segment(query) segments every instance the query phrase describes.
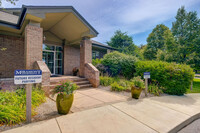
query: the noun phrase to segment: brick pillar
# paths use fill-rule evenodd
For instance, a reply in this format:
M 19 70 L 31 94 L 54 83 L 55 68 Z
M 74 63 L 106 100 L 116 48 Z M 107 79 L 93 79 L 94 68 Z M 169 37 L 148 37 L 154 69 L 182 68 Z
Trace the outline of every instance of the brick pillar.
M 43 29 L 37 26 L 31 25 L 30 24 L 25 27 L 25 53 L 24 51 L 25 55 L 25 68 L 28 69 L 34 69 L 34 63 L 37 61 L 42 61 L 42 53 L 43 37 Z
M 90 40 L 91 39 L 87 37 L 83 37 L 80 44 L 80 70 L 79 68 L 80 72 L 80 76 L 83 77 L 85 76 L 85 64 L 87 63 L 91 63 L 92 61 L 92 44 Z

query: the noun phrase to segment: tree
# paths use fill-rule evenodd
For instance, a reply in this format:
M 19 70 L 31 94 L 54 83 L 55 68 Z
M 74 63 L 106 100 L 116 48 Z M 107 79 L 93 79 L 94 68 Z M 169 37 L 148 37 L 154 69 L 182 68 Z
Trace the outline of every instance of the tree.
M 181 63 L 185 63 L 194 62 L 196 61 L 191 61 L 194 56 L 195 59 L 197 55 L 198 56 L 199 51 L 197 51 L 199 47 L 200 41 L 199 36 L 200 38 L 200 20 L 197 15 L 197 12 L 189 12 L 187 13 L 183 5 L 182 7 L 178 9 L 176 17 L 176 21 L 172 23 L 172 32 L 176 39 L 176 42 L 180 45 L 178 53 L 180 59 L 179 62 Z M 193 55 L 192 57 L 191 55 L 191 54 Z
M 133 40 L 132 37 L 128 36 L 126 32 L 123 33 L 121 30 L 117 30 L 114 34 L 113 38 L 112 36 L 109 42 L 107 42 L 108 45 L 115 48 L 119 49 L 123 51 L 125 47 L 127 47 L 133 44 Z
M 5 1 L 15 5 L 18 0 L 5 0 Z M 0 0 L 0 7 L 2 4 L 2 0 Z
M 113 38 L 112 36 L 109 42 L 107 42 L 108 45 L 112 47 L 117 48 L 119 52 L 130 55 L 135 56 L 141 59 L 142 59 L 142 54 L 141 56 L 139 47 L 134 44 L 133 41 L 132 37 L 127 35 L 127 32 L 122 32 L 121 30 L 117 30 L 114 34 Z
M 175 48 L 175 41 L 173 36 L 170 30 L 169 29 L 169 28 L 162 24 L 158 24 L 160 25 L 157 25 L 149 35 L 147 39 L 147 46 L 144 52 L 144 55 L 145 59 L 152 60 L 157 58 L 157 54 L 158 50 L 162 50 L 167 52 L 168 51 L 173 51 Z

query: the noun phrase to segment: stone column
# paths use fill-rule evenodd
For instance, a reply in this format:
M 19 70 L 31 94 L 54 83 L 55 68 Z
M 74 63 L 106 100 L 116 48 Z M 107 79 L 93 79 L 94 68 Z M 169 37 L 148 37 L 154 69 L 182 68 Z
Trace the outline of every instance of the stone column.
M 24 51 L 25 55 L 25 69 L 34 69 L 34 63 L 37 61 L 42 61 L 42 53 L 43 37 L 43 29 L 38 26 L 39 25 L 34 25 L 28 24 L 25 28 L 25 50 L 24 48 L 25 52 Z
M 80 66 L 79 73 L 80 71 L 80 76 L 83 77 L 85 76 L 85 64 L 87 63 L 91 63 L 92 61 L 92 45 L 91 41 L 89 37 L 83 37 L 80 44 Z

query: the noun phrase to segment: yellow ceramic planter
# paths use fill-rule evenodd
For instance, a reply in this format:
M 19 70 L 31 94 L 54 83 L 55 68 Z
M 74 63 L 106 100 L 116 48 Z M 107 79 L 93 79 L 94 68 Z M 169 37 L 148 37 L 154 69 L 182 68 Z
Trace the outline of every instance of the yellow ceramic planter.
M 58 94 L 56 100 L 57 109 L 59 114 L 64 114 L 64 115 L 69 113 L 67 112 L 69 112 L 73 102 L 74 96 L 74 94 L 67 95 L 65 94 Z
M 142 89 L 143 88 L 137 88 L 139 87 L 132 86 L 131 90 L 132 98 L 138 99 L 140 96 Z

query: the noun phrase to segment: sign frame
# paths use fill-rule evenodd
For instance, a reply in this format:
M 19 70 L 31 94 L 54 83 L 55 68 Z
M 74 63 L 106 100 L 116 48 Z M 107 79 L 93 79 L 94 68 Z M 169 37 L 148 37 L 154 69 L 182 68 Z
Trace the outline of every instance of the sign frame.
M 31 123 L 31 107 L 32 91 L 32 84 L 39 83 L 43 82 L 42 81 L 42 71 L 40 70 L 15 70 L 14 75 L 14 84 L 18 85 L 21 84 L 25 84 L 26 92 L 26 121 L 27 123 Z
M 146 79 L 150 78 L 150 72 L 144 72 L 144 79 L 145 79 L 148 78 Z

